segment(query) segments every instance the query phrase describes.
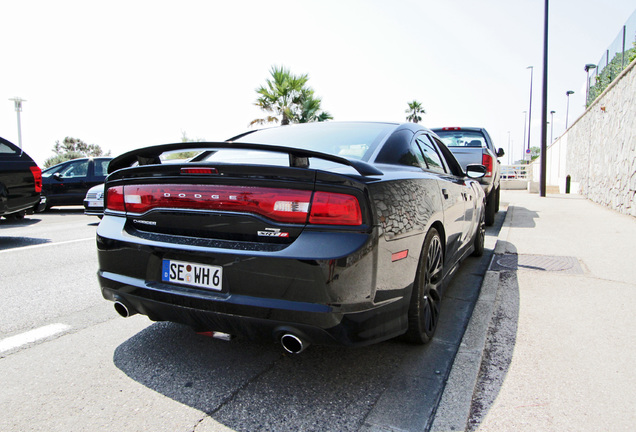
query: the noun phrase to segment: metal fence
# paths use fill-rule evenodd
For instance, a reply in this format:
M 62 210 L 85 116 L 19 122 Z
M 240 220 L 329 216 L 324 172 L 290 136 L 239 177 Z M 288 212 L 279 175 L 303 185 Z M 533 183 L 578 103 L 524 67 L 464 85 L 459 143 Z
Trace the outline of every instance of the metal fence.
M 530 180 L 529 172 L 530 170 L 530 165 L 524 164 L 517 164 L 513 165 L 500 165 L 500 177 L 502 181 L 525 180 Z
M 625 68 L 636 56 L 636 9 L 620 31 L 614 40 L 604 53 L 596 65 L 586 65 L 586 71 L 588 71 L 587 95 L 586 106 L 590 105 Z

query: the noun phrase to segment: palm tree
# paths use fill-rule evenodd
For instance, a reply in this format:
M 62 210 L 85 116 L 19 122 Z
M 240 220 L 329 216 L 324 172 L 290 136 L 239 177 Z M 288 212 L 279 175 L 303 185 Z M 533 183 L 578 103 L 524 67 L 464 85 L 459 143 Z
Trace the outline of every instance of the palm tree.
M 406 120 L 412 122 L 417 123 L 422 120 L 422 117 L 417 114 L 424 114 L 426 113 L 420 102 L 414 100 L 408 103 L 409 108 L 405 112 L 410 115 L 406 116 Z
M 281 125 L 288 125 L 291 119 L 294 115 L 294 107 L 299 101 L 303 89 L 308 79 L 307 74 L 301 75 L 293 75 L 290 70 L 282 66 L 272 66 L 270 71 L 271 77 L 266 80 L 266 85 L 258 88 L 256 92 L 260 95 L 255 104 L 265 111 L 272 114 L 262 119 L 255 119 L 249 125 L 257 124 L 274 123 L 279 121 L 278 116 L 282 116 L 280 121 Z
M 321 99 L 314 96 L 314 91 L 310 88 L 305 88 L 301 93 L 299 100 L 299 112 L 297 112 L 293 119 L 293 123 L 321 122 L 334 119 L 327 111 L 321 111 Z

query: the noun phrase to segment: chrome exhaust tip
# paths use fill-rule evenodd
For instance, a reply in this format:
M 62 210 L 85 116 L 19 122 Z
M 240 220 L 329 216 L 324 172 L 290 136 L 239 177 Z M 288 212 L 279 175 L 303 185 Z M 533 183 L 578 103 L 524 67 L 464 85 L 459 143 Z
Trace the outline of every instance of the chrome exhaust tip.
M 114 307 L 117 313 L 121 316 L 125 318 L 129 317 L 133 315 L 137 314 L 137 311 L 130 307 L 129 307 L 124 303 L 120 301 L 116 301 L 114 305 Z
M 305 341 L 299 337 L 289 333 L 286 333 L 281 338 L 281 343 L 284 349 L 288 352 L 292 354 L 299 354 L 310 345 Z

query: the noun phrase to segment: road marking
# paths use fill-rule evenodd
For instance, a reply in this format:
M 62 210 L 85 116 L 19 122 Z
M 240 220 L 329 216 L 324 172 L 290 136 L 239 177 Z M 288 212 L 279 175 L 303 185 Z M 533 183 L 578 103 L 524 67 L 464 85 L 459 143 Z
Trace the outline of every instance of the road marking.
M 59 323 L 45 326 L 23 333 L 1 340 L 0 341 L 0 353 L 14 349 L 24 345 L 38 341 L 65 331 L 71 328 L 69 325 Z
M 46 247 L 60 245 L 69 244 L 78 242 L 82 242 L 91 240 L 95 240 L 94 235 L 93 237 L 57 242 L 46 243 L 35 245 L 26 246 L 6 249 L 0 250 L 0 254 L 5 253 L 12 252 L 18 250 L 26 250 Z

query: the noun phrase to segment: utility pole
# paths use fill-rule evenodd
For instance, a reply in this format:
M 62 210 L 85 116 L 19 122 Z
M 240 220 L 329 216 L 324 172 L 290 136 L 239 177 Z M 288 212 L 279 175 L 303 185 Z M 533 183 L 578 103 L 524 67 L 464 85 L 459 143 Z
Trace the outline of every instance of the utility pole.
M 531 129 L 531 120 L 532 98 L 533 76 L 533 66 L 529 66 L 526 68 L 531 70 L 530 91 L 529 105 L 528 118 L 528 137 L 526 153 L 529 158 L 530 156 L 530 145 L 531 139 L 530 141 Z
M 540 197 L 546 197 L 546 185 L 547 175 L 546 171 L 547 165 L 547 116 L 548 74 L 548 26 L 549 0 L 545 0 L 545 11 L 544 34 L 544 47 L 543 71 L 542 118 L 541 157 L 540 166 L 541 164 L 540 187 Z
M 14 101 L 15 109 L 17 113 L 18 136 L 18 143 L 20 148 L 22 149 L 21 123 L 21 119 L 20 114 L 22 110 L 22 102 L 23 102 L 27 101 L 19 97 L 15 97 L 15 98 L 8 99 Z
M 523 164 L 524 160 L 524 147 L 526 144 L 527 124 L 527 111 L 523 111 L 524 115 L 524 136 L 522 144 L 522 157 L 520 161 L 521 164 Z
M 509 165 L 512 165 L 511 156 L 510 144 L 511 145 L 510 131 L 508 131 L 508 157 Z

